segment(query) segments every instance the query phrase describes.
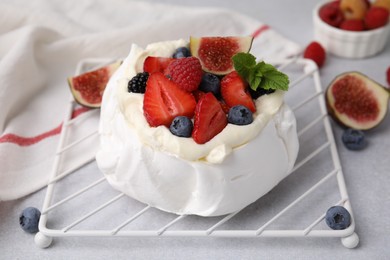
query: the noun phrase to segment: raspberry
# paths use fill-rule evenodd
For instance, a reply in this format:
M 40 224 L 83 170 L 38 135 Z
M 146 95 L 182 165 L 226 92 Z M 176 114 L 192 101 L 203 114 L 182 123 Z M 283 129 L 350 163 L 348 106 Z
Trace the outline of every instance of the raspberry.
M 367 12 L 364 19 L 365 25 L 368 30 L 375 29 L 386 25 L 388 21 L 389 17 L 389 11 L 386 9 L 382 7 L 371 7 Z
M 142 72 L 144 73 L 139 73 L 131 79 L 128 83 L 128 92 L 139 93 L 145 93 L 146 85 L 149 75 L 149 73 L 147 72 Z
M 344 19 L 343 13 L 341 11 L 339 7 L 339 2 L 329 2 L 321 7 L 319 11 L 319 15 L 322 20 L 326 23 L 334 27 L 339 27 L 339 26 L 342 22 Z
M 326 59 L 326 52 L 324 48 L 318 42 L 314 41 L 307 46 L 304 52 L 304 58 L 313 60 L 317 65 L 319 68 L 322 67 Z
M 341 23 L 340 28 L 341 29 L 351 31 L 363 31 L 365 28 L 363 20 L 353 19 L 349 20 L 345 20 L 345 21 Z
M 172 81 L 176 83 L 180 88 L 186 91 L 191 92 L 197 89 L 201 81 L 203 72 L 201 64 L 198 58 L 194 57 L 185 57 L 187 58 L 182 58 L 174 60 L 167 68 L 167 73 L 170 77 Z

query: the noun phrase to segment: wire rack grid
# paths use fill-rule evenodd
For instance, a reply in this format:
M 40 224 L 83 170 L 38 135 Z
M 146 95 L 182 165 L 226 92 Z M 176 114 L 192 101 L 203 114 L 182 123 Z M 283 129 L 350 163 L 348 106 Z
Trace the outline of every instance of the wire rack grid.
M 45 248 L 50 246 L 54 237 L 74 236 L 79 237 L 217 237 L 327 237 L 340 238 L 343 245 L 348 248 L 355 248 L 360 240 L 355 232 L 355 223 L 351 206 L 333 133 L 327 112 L 317 66 L 310 60 L 296 58 L 287 60 L 271 62 L 290 77 L 290 89 L 286 95 L 286 102 L 293 110 L 296 116 L 300 148 L 297 161 L 290 175 L 267 194 L 241 211 L 218 217 L 202 217 L 190 215 L 177 215 L 161 211 L 134 200 L 110 187 L 98 169 L 91 170 L 97 173 L 89 178 L 80 175 L 82 166 L 95 167 L 94 158 L 90 158 L 68 170 L 61 171 L 61 157 L 69 150 L 88 139 L 98 135 L 97 129 L 78 140 L 68 143 L 68 133 L 76 121 L 97 112 L 91 111 L 76 118 L 71 118 L 72 112 L 76 104 L 71 96 L 68 110 L 65 116 L 57 151 L 42 208 L 42 213 L 39 224 L 39 230 L 34 239 L 37 246 Z M 346 230 L 332 230 L 324 224 L 325 210 L 334 205 L 342 205 L 351 213 L 352 223 Z M 108 63 L 108 60 L 88 59 L 80 62 L 76 70 L 76 76 L 94 67 L 98 67 Z

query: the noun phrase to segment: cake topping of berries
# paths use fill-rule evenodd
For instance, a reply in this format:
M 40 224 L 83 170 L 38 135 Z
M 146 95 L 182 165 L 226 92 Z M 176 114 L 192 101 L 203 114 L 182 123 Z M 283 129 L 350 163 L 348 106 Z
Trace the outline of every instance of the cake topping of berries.
M 203 38 L 191 38 L 191 52 L 186 47 L 178 47 L 171 57 L 160 57 L 148 56 L 144 62 L 144 72 L 138 74 L 130 80 L 128 86 L 129 92 L 144 93 L 143 106 L 144 116 L 150 127 L 166 126 L 171 133 L 179 137 L 192 137 L 195 143 L 203 144 L 209 141 L 221 132 L 229 122 L 238 125 L 247 125 L 253 122 L 253 114 L 256 110 L 255 99 L 262 95 L 270 94 L 278 90 L 287 90 L 289 82 L 288 77 L 271 65 L 264 62 L 256 62 L 256 58 L 252 55 L 244 52 L 237 52 L 243 49 L 249 49 L 253 37 L 207 37 Z M 205 65 L 210 61 L 214 65 L 214 60 L 218 48 L 222 48 L 224 53 L 228 52 L 228 58 L 232 68 L 228 68 L 229 72 L 224 67 L 223 72 L 227 74 L 222 77 L 221 71 L 205 70 Z M 188 56 L 192 54 L 200 55 L 200 57 Z M 208 55 L 206 49 L 211 50 Z
M 186 116 L 192 118 L 194 114 L 196 103 L 194 96 L 190 93 L 185 91 L 178 87 L 178 85 L 166 77 L 160 72 L 155 72 L 150 75 L 148 80 L 144 98 L 143 108 L 145 117 L 150 126 L 155 127 L 162 125 L 169 127 L 173 119 L 177 116 Z
M 186 91 L 191 92 L 198 88 L 202 78 L 202 74 L 203 74 L 201 65 L 199 59 L 195 57 L 188 57 L 184 58 L 176 59 L 171 62 L 167 69 L 167 73 L 170 77 L 172 81 L 176 83 L 182 89 Z
M 224 129 L 227 124 L 227 120 L 226 115 L 218 101 L 212 93 L 206 93 L 199 101 L 196 107 L 194 119 L 194 128 L 192 136 L 195 142 L 199 144 L 204 144 L 210 140 Z
M 139 93 L 145 93 L 147 80 L 148 80 L 149 74 L 148 72 L 142 72 L 140 73 L 139 73 L 131 79 L 128 83 L 128 92 Z

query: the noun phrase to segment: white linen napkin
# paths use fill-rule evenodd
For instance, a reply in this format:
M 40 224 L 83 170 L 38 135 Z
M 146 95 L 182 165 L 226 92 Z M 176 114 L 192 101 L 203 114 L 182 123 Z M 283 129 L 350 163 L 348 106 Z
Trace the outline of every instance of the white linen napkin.
M 66 78 L 73 75 L 79 61 L 89 58 L 98 58 L 119 59 L 126 56 L 132 43 L 144 46 L 152 42 L 199 36 L 255 35 L 251 53 L 266 60 L 270 58 L 283 58 L 297 54 L 301 51 L 298 45 L 286 39 L 266 25 L 256 20 L 228 10 L 221 9 L 185 7 L 128 1 L 53 1 L 3 1 L 0 5 L 0 189 L 0 200 L 13 200 L 29 194 L 47 185 L 52 167 L 61 129 L 62 122 L 68 106 L 70 93 Z M 94 157 L 98 142 L 96 138 L 91 138 L 66 153 L 61 163 L 60 173 Z M 99 117 L 99 109 L 85 112 L 82 108 L 76 108 L 75 117 L 81 112 L 92 113 L 93 117 L 78 116 L 69 133 L 68 142 L 97 129 Z

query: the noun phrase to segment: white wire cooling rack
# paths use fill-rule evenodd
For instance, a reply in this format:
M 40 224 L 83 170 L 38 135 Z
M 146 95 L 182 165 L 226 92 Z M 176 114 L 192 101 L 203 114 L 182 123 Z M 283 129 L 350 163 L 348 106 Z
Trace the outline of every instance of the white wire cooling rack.
M 50 247 L 53 237 L 141 237 L 251 237 L 255 238 L 266 237 L 327 237 L 340 238 L 343 245 L 348 248 L 355 248 L 360 240 L 355 232 L 355 223 L 334 138 L 326 108 L 318 70 L 313 61 L 297 58 L 274 63 L 281 70 L 288 74 L 291 82 L 290 89 L 286 95 L 286 101 L 296 114 L 300 149 L 297 161 L 290 175 L 267 194 L 243 210 L 219 217 L 202 217 L 190 215 L 177 215 L 161 211 L 134 200 L 110 187 L 97 168 L 93 157 L 70 169 L 61 171 L 61 157 L 69 150 L 90 138 L 98 135 L 95 131 L 78 140 L 69 143 L 67 136 L 74 126 L 74 122 L 82 117 L 89 117 L 91 112 L 71 120 L 72 111 L 76 105 L 72 98 L 69 105 L 69 109 L 64 119 L 63 127 L 51 175 L 42 209 L 38 232 L 35 237 L 35 243 L 42 248 Z M 326 226 L 324 219 L 326 210 L 333 205 L 343 205 L 352 215 L 352 224 L 346 230 L 333 230 Z M 76 75 L 94 67 L 98 67 L 107 62 L 103 60 L 83 60 L 76 69 Z M 88 167 L 88 175 L 83 174 Z

